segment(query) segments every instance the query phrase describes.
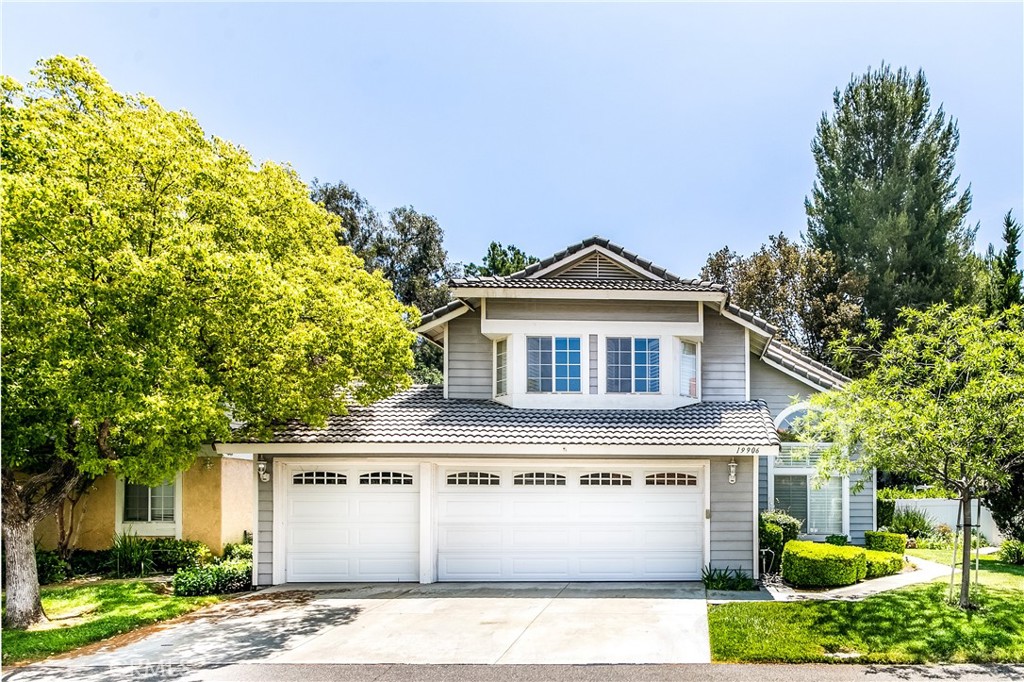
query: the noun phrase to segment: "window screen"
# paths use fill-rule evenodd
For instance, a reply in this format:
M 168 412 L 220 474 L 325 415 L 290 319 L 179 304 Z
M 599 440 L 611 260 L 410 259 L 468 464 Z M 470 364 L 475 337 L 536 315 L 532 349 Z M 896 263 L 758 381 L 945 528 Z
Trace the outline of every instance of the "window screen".
M 779 510 L 784 511 L 802 522 L 801 532 L 807 533 L 808 493 L 808 481 L 806 475 L 776 475 L 774 483 L 774 507 Z
M 581 392 L 581 340 L 577 337 L 527 337 L 527 391 L 536 393 L 553 392 L 561 392 L 576 393 Z
M 606 341 L 607 354 L 606 361 L 606 389 L 608 393 L 660 393 L 660 340 L 655 338 L 610 337 Z
M 127 522 L 173 522 L 175 518 L 175 486 L 173 482 L 151 488 L 143 485 L 125 482 L 124 487 L 124 501 L 123 520 Z

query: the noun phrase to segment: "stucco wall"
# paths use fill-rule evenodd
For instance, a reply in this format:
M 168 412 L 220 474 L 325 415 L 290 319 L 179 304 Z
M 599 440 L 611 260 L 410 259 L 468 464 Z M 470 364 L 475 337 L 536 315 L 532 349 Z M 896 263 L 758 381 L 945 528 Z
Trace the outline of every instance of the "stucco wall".
M 224 458 L 220 460 L 221 468 L 221 544 L 242 542 L 243 531 L 253 531 L 253 510 L 254 500 L 253 463 L 249 460 Z
M 85 496 L 76 508 L 76 516 L 79 529 L 74 547 L 87 550 L 109 549 L 114 531 L 115 517 L 116 477 L 108 475 L 96 479 Z M 56 548 L 58 537 L 55 515 L 50 515 L 37 525 L 36 540 L 41 548 L 51 550 Z
M 220 460 L 215 458 L 199 457 L 191 468 L 182 474 L 182 539 L 197 540 L 209 546 L 216 553 L 220 553 L 222 547 L 221 536 L 221 507 L 219 503 L 221 491 L 221 477 Z

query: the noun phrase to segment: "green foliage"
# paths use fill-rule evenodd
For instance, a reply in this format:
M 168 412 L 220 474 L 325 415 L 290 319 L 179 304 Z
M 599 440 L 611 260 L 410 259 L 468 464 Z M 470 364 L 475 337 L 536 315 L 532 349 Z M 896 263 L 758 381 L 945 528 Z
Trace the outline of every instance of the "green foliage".
M 765 511 L 760 514 L 760 519 L 761 523 L 772 523 L 782 528 L 783 532 L 783 539 L 784 543 L 797 538 L 800 532 L 802 525 L 801 521 L 783 511 L 773 510 L 771 511 Z
M 904 564 L 904 560 L 902 554 L 889 552 L 870 550 L 865 550 L 866 566 L 866 579 L 871 579 L 895 574 L 902 571 Z
M 830 535 L 825 538 L 825 542 L 832 545 L 839 546 L 845 546 L 849 544 L 849 539 L 846 535 L 841 534 L 837 535 Z
M 74 619 L 61 621 L 61 627 L 25 631 L 4 629 L 2 640 L 3 664 L 42 658 L 61 653 L 132 630 L 154 622 L 174 617 L 218 601 L 217 597 L 184 598 L 172 596 L 159 584 L 136 581 L 90 581 L 77 584 L 65 584 L 41 589 L 42 604 L 50 619 Z
M 866 574 L 866 555 L 863 549 L 850 546 L 840 547 L 829 544 L 795 540 L 786 543 L 783 554 L 782 567 L 782 576 L 785 581 L 799 587 L 834 587 L 853 584 L 864 578 Z
M 61 558 L 58 552 L 52 551 L 42 551 L 37 549 L 35 557 L 39 584 L 49 584 L 63 582 L 72 576 L 72 568 L 69 562 Z
M 210 562 L 213 556 L 209 547 L 200 541 L 169 538 L 157 538 L 149 541 L 153 560 L 153 568 L 156 572 L 165 573 L 173 573 L 181 569 L 201 565 Z
M 1000 560 L 1006 563 L 1016 565 L 1024 565 L 1024 542 L 1012 539 L 1008 539 L 1002 543 L 999 554 Z
M 111 564 L 112 562 L 110 550 L 85 550 L 77 549 L 70 556 L 68 560 L 71 567 L 72 575 L 76 576 L 99 575 L 103 575 L 111 571 Z
M 1024 401 L 1020 397 L 1020 386 L 1024 385 L 1024 309 L 1015 306 L 996 317 L 984 318 L 976 307 L 953 309 L 943 304 L 924 311 L 904 310 L 900 325 L 880 349 L 867 376 L 850 383 L 842 390 L 813 395 L 810 402 L 818 417 L 811 424 L 804 424 L 803 436 L 814 443 L 829 439 L 832 445 L 822 451 L 822 467 L 832 471 L 869 473 L 873 468 L 898 473 L 930 485 L 956 492 L 960 499 L 975 499 L 980 491 L 1009 491 L 1013 470 L 1020 465 L 1020 443 L 1024 442 Z M 968 607 L 969 572 L 964 569 L 961 585 L 961 605 Z
M 839 273 L 853 273 L 865 279 L 864 307 L 868 316 L 880 320 L 886 333 L 896 328 L 901 307 L 923 308 L 944 301 L 959 305 L 973 301 L 976 263 L 972 250 L 976 230 L 965 223 L 971 204 L 970 188 L 958 194 L 955 158 L 960 136 L 955 123 L 940 107 L 932 111 L 929 89 L 923 71 L 914 75 L 905 69 L 893 71 L 884 63 L 880 68 L 852 78 L 844 91 L 834 91 L 834 111 L 822 115 L 811 147 L 818 172 L 811 195 L 806 201 L 808 246 L 836 255 Z
M 364 271 L 358 258 L 336 242 L 337 219 L 308 199 L 307 189 L 291 169 L 267 162 L 257 167 L 247 151 L 207 135 L 189 114 L 165 110 L 152 98 L 117 94 L 87 60 L 57 57 L 40 63 L 35 80 L 25 89 L 5 77 L 2 108 L 3 266 L 3 447 L 6 466 L 30 469 L 64 457 L 90 476 L 114 472 L 136 482 L 157 483 L 191 464 L 201 443 L 228 437 L 231 418 L 245 423 L 255 436 L 286 419 L 321 425 L 331 413 L 343 413 L 349 400 L 367 403 L 408 385 L 415 312 L 397 302 L 385 279 Z
M 252 559 L 231 559 L 225 561 L 181 569 L 175 574 L 172 583 L 176 596 L 196 596 L 231 593 L 249 590 L 252 584 Z
M 253 547 L 251 543 L 227 543 L 223 549 L 223 560 L 242 559 L 252 560 L 253 556 Z
M 882 531 L 865 531 L 865 544 L 868 549 L 872 550 L 902 554 L 906 551 L 907 540 L 907 536 L 902 534 Z
M 702 581 L 706 589 L 711 590 L 738 591 L 750 591 L 756 588 L 755 582 L 750 575 L 741 569 L 721 568 L 712 568 L 706 565 L 702 570 Z
M 526 253 L 514 245 L 510 244 L 505 246 L 498 242 L 492 241 L 480 265 L 472 263 L 466 265 L 464 269 L 467 276 L 483 277 L 488 276 L 507 276 L 525 269 L 528 265 L 538 262 L 537 258 Z
M 827 362 L 830 356 L 828 344 L 840 338 L 843 331 L 861 329 L 863 314 L 861 299 L 864 286 L 863 279 L 851 274 L 838 272 L 836 259 L 832 254 L 801 246 L 780 233 L 769 237 L 769 242 L 751 255 L 744 258 L 727 247 L 709 255 L 701 274 L 701 278 L 724 284 L 730 292 L 732 302 L 752 312 L 777 327 L 782 338 L 816 359 Z
M 153 572 L 154 568 L 151 541 L 140 537 L 130 531 L 114 535 L 110 553 L 111 567 L 117 577 L 141 577 Z
M 762 521 L 759 525 L 759 547 L 763 550 L 770 550 L 772 554 L 765 556 L 765 564 L 763 569 L 765 573 L 772 574 L 776 573 L 781 565 L 782 552 L 785 544 L 783 528 L 775 523 Z
M 893 486 L 895 487 L 882 488 L 878 490 L 877 495 L 879 499 L 889 500 L 906 499 L 956 499 L 956 495 L 949 492 L 938 487 L 931 486 L 918 489 L 907 486 Z M 879 525 L 887 525 L 880 522 Z
M 1022 232 L 1021 224 L 1013 219 L 1011 210 L 1005 216 L 1002 237 L 1005 247 L 997 254 L 991 244 L 986 259 L 986 268 L 988 276 L 986 303 L 986 309 L 990 314 L 1005 310 L 1015 305 L 1024 305 L 1024 273 L 1018 265 L 1021 254 L 1020 244 Z
M 896 509 L 892 519 L 888 526 L 888 530 L 893 533 L 902 534 L 915 539 L 928 536 L 933 532 L 932 518 L 925 511 L 913 508 L 904 507 Z
M 879 527 L 888 527 L 892 521 L 895 511 L 895 499 L 888 499 L 878 496 L 876 499 L 876 519 Z

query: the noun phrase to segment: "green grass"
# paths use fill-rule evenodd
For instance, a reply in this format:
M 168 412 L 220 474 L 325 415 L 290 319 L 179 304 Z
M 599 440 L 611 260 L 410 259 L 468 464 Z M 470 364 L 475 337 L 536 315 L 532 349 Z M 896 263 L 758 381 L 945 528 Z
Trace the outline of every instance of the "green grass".
M 884 663 L 960 662 L 1024 662 L 1024 567 L 1001 563 L 993 556 L 981 558 L 980 587 L 972 595 L 979 609 L 966 613 L 947 603 L 948 579 L 885 593 L 857 602 L 822 601 L 734 603 L 710 607 L 709 618 L 713 661 L 726 662 L 823 662 L 841 660 Z M 929 550 L 910 550 L 908 554 L 949 564 L 952 552 Z M 827 654 L 859 653 L 857 658 L 837 658 Z
M 4 664 L 42 658 L 74 649 L 148 624 L 180 615 L 219 601 L 220 597 L 175 597 L 166 593 L 162 585 L 138 581 L 104 581 L 87 583 L 59 585 L 41 588 L 41 597 L 44 610 L 54 627 L 50 629 L 26 631 L 4 630 L 2 638 L 2 660 Z M 60 623 L 63 615 L 67 624 Z

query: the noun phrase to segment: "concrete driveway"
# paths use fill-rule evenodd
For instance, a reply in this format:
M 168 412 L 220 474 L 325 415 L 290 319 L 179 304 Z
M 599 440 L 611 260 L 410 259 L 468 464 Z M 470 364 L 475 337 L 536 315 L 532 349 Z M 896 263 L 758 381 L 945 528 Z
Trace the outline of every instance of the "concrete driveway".
M 142 665 L 165 677 L 174 677 L 175 666 L 227 666 L 237 663 L 295 664 L 473 664 L 702 663 L 710 660 L 705 591 L 700 583 L 563 583 L 447 584 L 426 585 L 404 584 L 287 585 L 228 602 L 134 636 L 47 662 L 38 669 L 54 675 L 54 666 L 78 669 L 67 673 L 83 673 Z M 32 665 L 12 677 L 21 680 L 33 679 Z

